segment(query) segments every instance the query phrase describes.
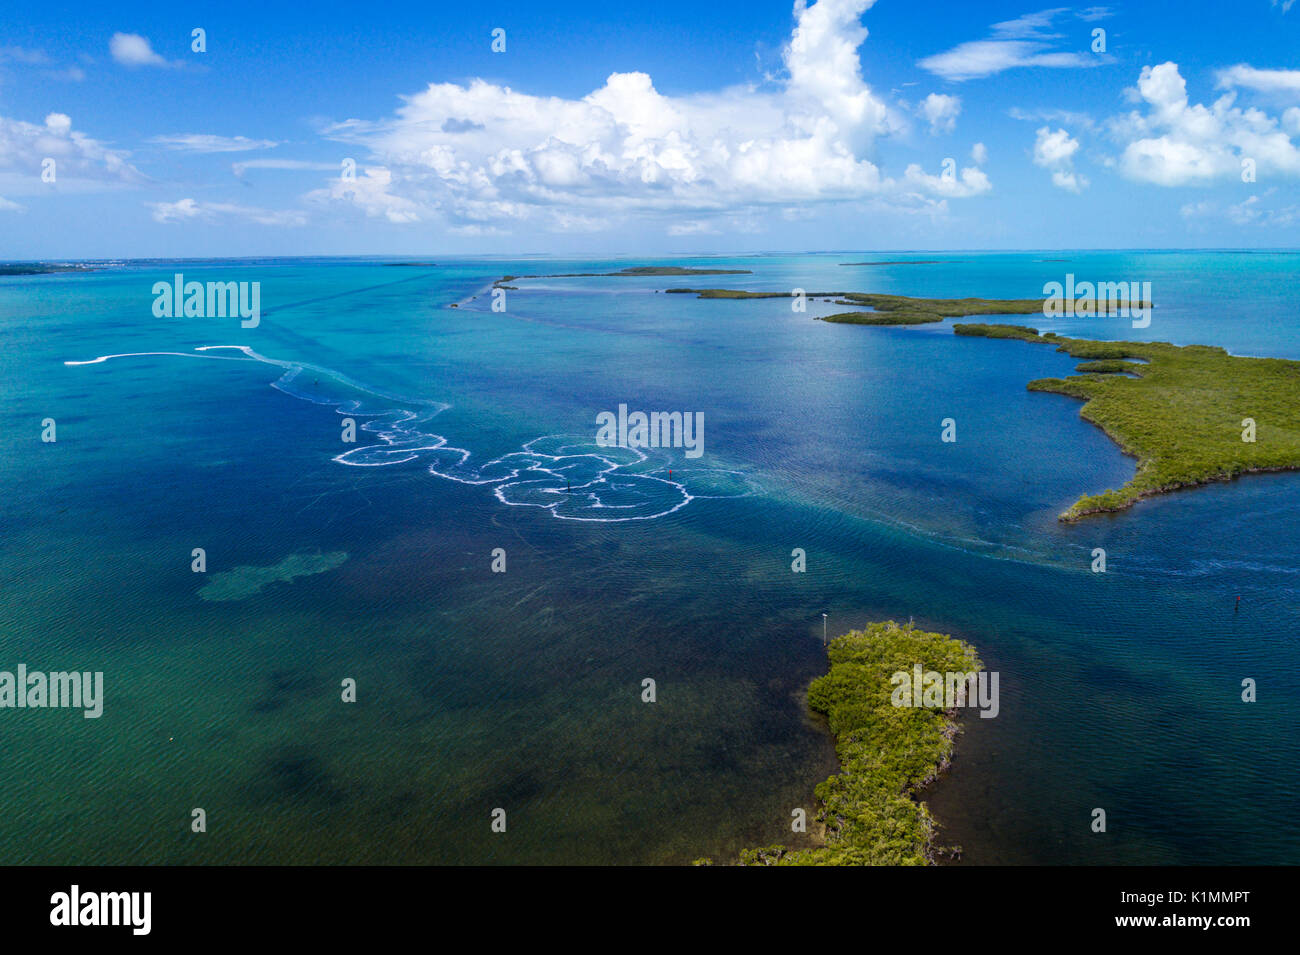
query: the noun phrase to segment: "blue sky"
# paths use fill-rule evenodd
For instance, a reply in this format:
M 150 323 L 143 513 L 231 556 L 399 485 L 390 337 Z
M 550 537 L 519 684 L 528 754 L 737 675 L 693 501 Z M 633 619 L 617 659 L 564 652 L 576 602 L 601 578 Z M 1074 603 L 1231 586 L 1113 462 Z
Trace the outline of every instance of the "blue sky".
M 1022 2 L 916 4 L 892 0 L 662 3 L 317 4 L 309 8 L 255 4 L 26 4 L 0 24 L 0 258 L 357 254 L 676 253 L 755 250 L 1208 247 L 1300 247 L 1300 12 L 1287 0 L 1153 2 L 1048 8 Z M 206 51 L 192 50 L 194 28 L 205 30 Z M 491 50 L 497 28 L 505 31 L 505 52 Z

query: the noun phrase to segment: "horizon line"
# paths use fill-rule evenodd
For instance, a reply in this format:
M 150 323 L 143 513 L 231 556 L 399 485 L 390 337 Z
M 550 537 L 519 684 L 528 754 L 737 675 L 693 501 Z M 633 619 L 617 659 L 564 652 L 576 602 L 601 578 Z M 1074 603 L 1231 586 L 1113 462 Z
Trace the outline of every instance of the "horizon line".
M 1221 247 L 1215 246 L 1193 247 L 1097 247 L 986 249 L 900 249 L 878 250 L 848 249 L 813 250 L 769 250 L 742 252 L 621 253 L 593 252 L 554 253 L 534 252 L 465 254 L 407 253 L 249 254 L 199 256 L 98 256 L 71 258 L 0 259 L 0 264 L 8 265 L 81 263 L 198 262 L 258 259 L 275 260 L 418 259 L 436 256 L 445 260 L 512 260 L 532 258 L 567 260 L 588 259 L 598 261 L 628 259 L 752 258 L 773 256 L 963 254 L 993 255 L 1002 254 L 1122 252 L 1145 253 L 1170 253 L 1291 254 L 1300 253 L 1300 247 L 1292 246 Z

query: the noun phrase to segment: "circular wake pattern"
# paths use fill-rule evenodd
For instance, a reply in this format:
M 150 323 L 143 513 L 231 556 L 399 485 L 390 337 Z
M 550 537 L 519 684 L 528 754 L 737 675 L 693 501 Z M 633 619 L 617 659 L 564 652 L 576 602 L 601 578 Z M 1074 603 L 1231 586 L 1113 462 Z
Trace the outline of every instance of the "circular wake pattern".
M 278 360 L 264 356 L 247 346 L 215 345 L 196 348 L 194 352 L 147 352 L 106 355 L 83 361 L 65 361 L 66 366 L 80 366 L 133 357 L 178 357 L 260 362 L 285 370 L 271 386 L 295 398 L 334 408 L 341 415 L 367 419 L 359 428 L 379 441 L 334 456 L 333 461 L 352 467 L 382 467 L 416 462 L 427 463 L 429 474 L 468 485 L 492 485 L 497 499 L 505 505 L 544 508 L 559 520 L 610 522 L 654 519 L 673 513 L 693 500 L 744 497 L 755 492 L 747 477 L 738 471 L 692 467 L 669 468 L 639 449 L 599 446 L 593 438 L 569 435 L 545 435 L 526 442 L 519 450 L 476 464 L 471 451 L 449 445 L 445 437 L 423 429 L 426 423 L 451 405 L 395 395 L 366 386 L 332 370 L 307 363 Z M 212 354 L 220 350 L 235 351 L 238 355 Z

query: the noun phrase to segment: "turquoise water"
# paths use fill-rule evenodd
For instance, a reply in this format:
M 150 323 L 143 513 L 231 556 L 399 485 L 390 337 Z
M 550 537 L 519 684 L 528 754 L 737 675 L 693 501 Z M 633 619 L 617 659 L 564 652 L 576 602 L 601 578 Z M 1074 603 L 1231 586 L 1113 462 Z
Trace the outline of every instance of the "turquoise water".
M 796 314 L 787 300 L 707 301 L 658 291 L 672 286 L 867 291 L 928 296 L 1038 297 L 1048 280 L 1150 281 L 1157 308 L 1146 330 L 1119 318 L 1015 319 L 1066 334 L 1222 345 L 1235 353 L 1300 358 L 1300 326 L 1289 292 L 1296 254 L 1058 253 L 916 255 L 937 265 L 841 266 L 908 256 L 848 254 L 674 260 L 666 264 L 752 269 L 751 276 L 520 279 L 499 314 L 486 289 L 498 276 L 615 270 L 644 260 L 446 260 L 433 267 L 390 268 L 379 260 L 128 262 L 87 274 L 0 278 L 4 402 L 0 432 L 0 668 L 103 670 L 104 717 L 54 710 L 0 710 L 8 770 L 0 781 L 0 858 L 8 862 L 660 863 L 731 857 L 741 846 L 793 841 L 787 820 L 835 765 L 830 739 L 802 705 L 807 682 L 825 669 L 820 614 L 836 633 L 875 618 L 902 618 L 970 640 L 1002 680 L 999 718 L 966 720 L 952 769 L 927 798 L 966 863 L 1283 863 L 1300 851 L 1296 812 L 1300 518 L 1291 504 L 1300 475 L 1262 475 L 1143 502 L 1131 511 L 1065 527 L 1055 516 L 1081 494 L 1123 484 L 1133 465 L 1062 396 L 1026 392 L 1029 379 L 1069 373 L 1075 362 L 1047 347 L 953 336 L 944 325 L 880 329 L 810 321 L 842 308 L 816 300 Z M 595 448 L 596 414 L 628 408 L 704 413 L 705 455 Z M 260 281 L 262 317 L 256 329 L 227 318 L 155 319 L 151 286 L 179 271 L 192 281 Z M 1242 678 L 1258 680 L 1259 703 L 1239 702 Z M 1108 573 L 1090 573 L 1092 548 L 1107 549 Z M 1090 832 L 1092 808 L 1107 809 L 1109 832 Z M 958 442 L 940 443 L 940 420 L 957 420 Z M 208 833 L 189 831 L 193 807 L 206 809 Z M 807 550 L 808 573 L 790 572 L 793 548 Z M 642 679 L 656 680 L 658 703 L 641 702 Z M 507 809 L 507 833 L 490 831 L 494 808 Z M 40 441 L 44 418 L 57 420 L 57 443 Z M 357 703 L 340 701 L 345 678 L 357 680 Z M 357 422 L 357 443 L 340 440 L 345 416 Z M 202 547 L 208 573 L 191 572 L 192 549 Z M 507 572 L 491 572 L 494 548 L 506 550 Z

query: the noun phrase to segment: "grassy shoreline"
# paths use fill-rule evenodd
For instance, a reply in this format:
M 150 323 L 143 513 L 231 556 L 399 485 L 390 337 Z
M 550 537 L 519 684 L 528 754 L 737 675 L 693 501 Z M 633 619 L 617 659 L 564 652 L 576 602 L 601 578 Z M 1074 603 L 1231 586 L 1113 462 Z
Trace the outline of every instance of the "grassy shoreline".
M 914 325 L 938 323 L 946 319 L 980 315 L 1003 315 L 1042 314 L 1043 299 L 988 299 L 973 297 L 958 299 L 921 298 L 886 294 L 834 291 L 803 292 L 807 299 L 830 299 L 837 305 L 856 306 L 861 310 L 816 317 L 815 320 L 834 323 L 874 325 Z M 736 300 L 786 298 L 794 298 L 795 292 L 765 292 L 712 288 L 708 289 L 676 287 L 663 290 L 670 294 L 694 294 L 701 299 L 727 299 Z M 1116 313 L 1131 306 L 1126 300 L 1105 303 L 1109 313 Z M 1133 303 L 1132 307 L 1143 307 L 1150 303 Z
M 842 770 L 814 788 L 818 804 L 816 820 L 826 827 L 822 846 L 796 849 L 775 845 L 741 851 L 739 865 L 929 865 L 948 852 L 935 844 L 935 821 L 918 794 L 949 766 L 957 730 L 954 711 L 934 707 L 893 705 L 891 676 L 900 671 L 911 672 L 915 664 L 939 672 L 977 672 L 982 665 L 972 646 L 951 637 L 884 620 L 836 638 L 829 646 L 830 672 L 812 682 L 807 693 L 810 708 L 827 717 Z
M 1198 345 L 1178 346 L 1165 342 L 1109 342 L 1068 338 L 1023 326 L 988 324 L 955 324 L 954 334 L 1057 345 L 1057 350 L 1082 360 L 1071 377 L 1038 379 L 1027 383 L 1028 390 L 1062 394 L 1085 401 L 1079 416 L 1098 427 L 1127 454 L 1137 459 L 1136 474 L 1120 488 L 1081 496 L 1059 519 L 1070 524 L 1090 515 L 1125 510 L 1143 498 L 1238 477 L 1243 474 L 1300 469 L 1300 362 L 1281 359 L 1237 357 L 1218 347 Z M 1253 440 L 1247 440 L 1247 420 L 1253 422 Z
M 1029 390 L 1062 394 L 1085 401 L 1080 416 L 1098 427 L 1127 454 L 1137 459 L 1135 476 L 1119 488 L 1083 495 L 1058 518 L 1069 524 L 1092 515 L 1125 510 L 1144 498 L 1249 474 L 1300 469 L 1300 361 L 1232 356 L 1225 349 L 1202 345 L 1176 346 L 1166 342 L 1110 342 L 1067 338 L 1026 326 L 958 322 L 954 334 L 1055 344 L 1058 350 L 1081 360 L 1073 376 L 1030 381 Z M 918 325 L 974 315 L 1018 315 L 1042 313 L 1042 299 L 940 299 L 848 292 L 806 292 L 806 298 L 822 298 L 864 309 L 820 317 L 820 322 L 873 325 Z M 792 297 L 794 292 L 757 292 L 723 289 L 669 288 L 667 293 L 694 294 L 703 299 L 759 299 Z M 1151 306 L 1149 302 L 1107 302 L 1107 312 Z
M 807 299 L 832 299 L 834 304 L 859 307 L 859 311 L 838 313 L 816 318 L 821 321 L 835 323 L 881 325 L 912 325 L 938 323 L 948 318 L 982 315 L 1030 314 L 1042 312 L 1042 301 L 1037 299 L 996 300 L 976 298 L 952 299 L 934 299 L 870 293 L 828 291 L 803 293 Z M 745 300 L 795 297 L 793 292 L 755 292 L 725 289 L 669 288 L 664 291 L 670 294 L 693 294 L 702 299 L 728 299 Z

